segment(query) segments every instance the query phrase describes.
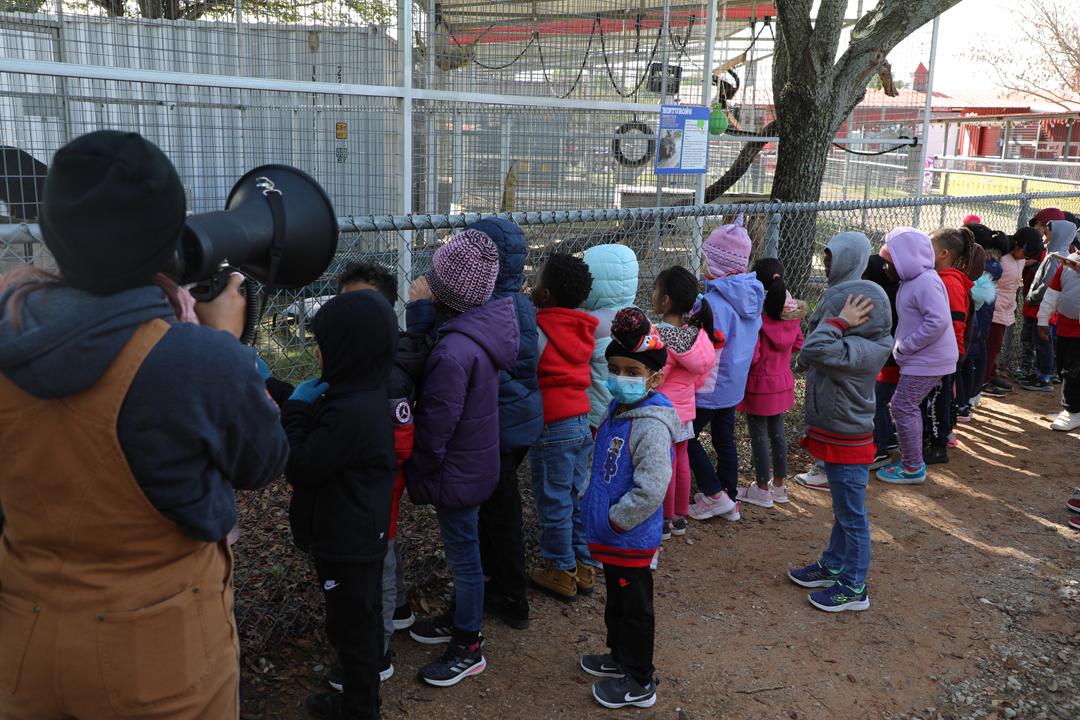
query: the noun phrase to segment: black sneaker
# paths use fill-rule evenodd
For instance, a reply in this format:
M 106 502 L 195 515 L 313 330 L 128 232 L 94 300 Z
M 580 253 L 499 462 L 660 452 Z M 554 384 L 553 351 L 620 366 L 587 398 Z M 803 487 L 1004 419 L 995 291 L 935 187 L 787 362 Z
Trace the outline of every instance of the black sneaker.
M 999 377 L 993 377 L 988 384 L 1002 391 L 1008 392 L 1013 390 L 1013 385 L 1010 383 Z
M 1022 381 L 1019 383 L 1021 388 L 1027 391 L 1042 392 L 1054 392 L 1053 383 L 1038 378 L 1028 381 Z
M 992 397 L 1004 397 L 1007 393 L 1007 391 L 993 384 L 987 383 L 981 389 L 982 394 Z
M 309 696 L 306 701 L 306 706 L 309 712 L 312 716 L 321 720 L 336 720 L 340 717 L 342 702 L 342 696 L 337 692 L 330 692 L 328 693 L 317 693 Z
M 885 450 L 889 452 L 899 450 L 899 443 L 898 436 L 894 433 L 889 439 L 886 444 Z
M 926 465 L 941 464 L 947 464 L 949 461 L 947 452 L 947 448 L 942 448 L 930 446 L 924 449 L 924 461 Z
M 437 617 L 429 620 L 417 620 L 409 630 L 410 637 L 421 644 L 430 645 L 449 643 L 451 639 L 453 628 L 453 619 L 450 613 L 445 613 Z
M 581 657 L 579 664 L 582 670 L 591 675 L 599 677 L 622 678 L 625 674 L 619 664 L 614 660 L 610 654 L 604 654 L 602 655 L 585 655 Z
M 338 692 L 342 692 L 344 671 L 340 663 L 335 663 L 326 676 L 329 686 Z M 394 675 L 395 669 L 392 661 L 393 651 L 387 651 L 384 656 L 380 669 L 380 682 L 384 682 L 390 679 Z
M 455 685 L 464 678 L 482 673 L 486 668 L 486 659 L 482 656 L 482 644 L 478 641 L 468 647 L 459 643 L 451 642 L 444 654 L 437 660 L 430 663 L 418 671 L 418 678 L 422 681 L 438 687 L 447 687 Z
M 887 452 L 878 452 L 869 467 L 871 471 L 886 467 L 891 461 L 891 455 Z
M 485 592 L 484 601 L 484 611 L 501 620 L 512 628 L 519 630 L 526 630 L 529 626 L 529 617 L 530 609 L 527 599 L 516 600 L 506 595 Z
M 672 536 L 672 522 L 669 520 L 664 520 L 662 530 L 662 541 L 670 540 Z
M 416 620 L 415 616 L 412 611 L 410 605 L 407 603 L 396 608 L 393 617 L 394 630 L 396 631 L 408 629 L 413 625 Z
M 686 535 L 688 527 L 688 520 L 684 517 L 677 517 L 672 521 L 671 534 L 674 536 L 682 536 Z
M 631 706 L 645 708 L 652 707 L 656 703 L 655 681 L 651 681 L 644 687 L 628 676 L 624 676 L 620 678 L 608 678 L 595 682 L 592 687 L 592 693 L 595 700 L 604 707 L 614 709 Z
M 393 652 L 389 650 L 385 654 L 380 669 L 380 682 L 385 682 L 394 676 L 395 669 L 393 663 Z

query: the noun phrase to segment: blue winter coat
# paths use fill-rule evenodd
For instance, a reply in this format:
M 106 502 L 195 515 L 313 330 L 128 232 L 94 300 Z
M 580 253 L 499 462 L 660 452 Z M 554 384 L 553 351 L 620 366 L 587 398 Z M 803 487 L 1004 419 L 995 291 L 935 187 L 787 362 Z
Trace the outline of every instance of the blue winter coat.
M 734 407 L 743 400 L 747 376 L 754 354 L 762 322 L 761 317 L 764 298 L 764 288 L 753 273 L 728 276 L 711 280 L 705 284 L 705 299 L 712 312 L 714 329 L 723 333 L 724 343 L 717 351 L 717 363 L 696 395 L 696 403 L 698 408 L 719 409 Z
M 499 251 L 500 267 L 492 300 L 507 297 L 512 299 L 518 322 L 519 344 L 516 362 L 500 374 L 499 403 L 500 443 L 502 452 L 531 447 L 538 439 L 543 431 L 543 406 L 537 378 L 538 354 L 538 334 L 535 310 L 529 297 L 522 293 L 527 248 L 524 233 L 516 224 L 502 218 L 489 218 L 470 225 L 467 228 L 482 231 L 492 239 Z
M 404 467 L 407 488 L 414 503 L 454 509 L 460 509 L 478 506 L 490 497 L 498 481 L 500 457 L 499 434 L 499 374 L 513 364 L 516 357 L 519 340 L 513 301 L 504 297 L 452 318 L 439 326 L 437 343 L 427 358 L 423 386 L 417 401 L 413 455 Z

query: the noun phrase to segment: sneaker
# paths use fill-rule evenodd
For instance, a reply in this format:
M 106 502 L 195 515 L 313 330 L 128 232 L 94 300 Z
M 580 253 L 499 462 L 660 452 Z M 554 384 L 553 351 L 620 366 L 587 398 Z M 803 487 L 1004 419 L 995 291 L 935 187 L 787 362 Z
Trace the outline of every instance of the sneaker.
M 947 438 L 946 447 L 951 448 L 958 447 L 959 443 L 957 437 L 955 433 L 949 433 Z
M 1050 382 L 1055 385 L 1059 385 L 1063 383 L 1063 378 L 1058 374 L 1054 374 L 1051 378 Z
M 1019 383 L 1025 381 L 1032 381 L 1038 379 L 1038 375 L 1031 370 L 1019 369 L 1013 373 L 1013 378 Z
M 755 483 L 739 489 L 737 496 L 739 501 L 746 502 L 759 507 L 770 508 L 773 506 L 774 502 L 771 491 L 767 488 L 763 490 L 759 488 Z
M 384 656 L 380 669 L 380 682 L 385 682 L 393 677 L 395 670 L 392 660 L 393 653 L 388 649 Z
M 437 687 L 448 687 L 456 684 L 466 677 L 477 675 L 483 672 L 486 668 L 486 660 L 482 654 L 482 643 L 478 641 L 468 646 L 452 641 L 442 656 L 437 660 L 426 665 L 418 671 L 418 678 L 422 681 Z
M 408 629 L 413 625 L 416 619 L 410 605 L 407 603 L 396 608 L 393 617 L 393 622 L 394 632 L 398 631 Z
M 343 668 L 339 663 L 335 663 L 327 675 L 327 679 L 329 686 L 338 692 L 342 692 L 343 688 Z M 380 682 L 385 682 L 391 678 L 395 671 L 392 661 L 392 653 L 388 650 L 383 658 L 383 662 L 380 668 Z
M 810 603 L 815 607 L 826 612 L 859 611 L 868 609 L 870 604 L 867 588 L 865 584 L 857 590 L 841 582 L 837 582 L 830 587 L 810 594 L 808 598 Z
M 1080 488 L 1075 492 L 1073 497 L 1066 500 L 1066 507 L 1073 512 L 1080 513 Z
M 991 397 L 999 398 L 1004 397 L 1008 392 L 994 385 L 986 384 L 981 389 L 981 394 Z
M 736 502 L 733 509 L 720 515 L 721 519 L 731 522 L 737 522 L 741 520 L 741 502 Z
M 969 398 L 969 404 L 973 409 L 981 404 L 982 396 L 981 392 L 978 393 Z
M 829 587 L 835 583 L 841 574 L 841 570 L 832 571 L 824 566 L 819 561 L 802 568 L 788 570 L 788 576 L 791 581 L 804 588 L 820 588 Z
M 650 571 L 656 571 L 658 566 L 659 552 L 658 548 L 653 554 L 650 560 L 649 567 Z
M 823 468 L 815 465 L 806 473 L 796 474 L 795 479 L 799 485 L 812 489 L 825 491 L 829 491 L 829 485 L 828 478 Z
M 898 451 L 900 446 L 898 436 L 895 432 L 890 437 L 886 444 L 885 451 L 889 452 Z
M 662 537 L 662 541 L 669 540 L 672 536 L 672 522 L 669 520 L 664 520 L 663 523 Z
M 926 467 L 925 462 L 917 471 L 907 471 L 901 463 L 894 463 L 882 469 L 878 470 L 876 474 L 879 480 L 887 483 L 901 485 L 920 484 L 926 481 Z
M 924 449 L 924 460 L 926 465 L 935 464 L 947 464 L 949 460 L 947 452 L 947 448 L 939 448 L 931 446 Z
M 453 631 L 453 617 L 447 612 L 433 619 L 416 621 L 409 631 L 410 638 L 422 644 L 430 645 L 450 643 Z
M 1080 412 L 1072 413 L 1067 410 L 1063 410 L 1052 423 L 1050 428 L 1053 430 L 1067 432 L 1080 427 Z
M 326 692 L 309 695 L 306 701 L 306 706 L 311 716 L 323 720 L 336 720 L 340 717 L 342 702 L 342 696 L 337 692 Z
M 689 507 L 689 517 L 701 521 L 725 514 L 737 509 L 737 505 L 723 490 L 714 496 L 710 496 L 699 493 L 694 496 L 694 501 Z
M 774 503 L 781 504 L 787 504 L 789 500 L 788 490 L 786 485 L 774 485 L 772 481 L 769 482 L 769 487 Z
M 1035 378 L 1034 380 L 1022 381 L 1019 383 L 1021 388 L 1027 391 L 1050 393 L 1054 390 L 1052 383 L 1040 378 Z
M 1068 521 L 1068 525 L 1073 529 L 1080 530 L 1080 517 L 1071 517 Z
M 590 595 L 594 592 L 596 577 L 596 570 L 595 566 L 587 564 L 578 559 L 576 565 L 577 593 L 581 595 Z
M 579 664 L 583 671 L 594 676 L 599 677 L 622 678 L 625 674 L 620 665 L 614 660 L 610 654 L 604 654 L 602 655 L 585 655 L 581 657 Z
M 972 414 L 970 408 L 965 410 L 961 410 L 957 411 L 956 418 L 956 422 L 961 423 L 970 423 L 972 419 Z
M 993 377 L 988 384 L 988 385 L 994 388 L 1005 392 L 1009 392 L 1013 390 L 1013 385 L 1002 378 L 998 377 Z
M 559 570 L 549 561 L 543 560 L 540 564 L 532 569 L 529 574 L 530 581 L 543 590 L 564 601 L 570 601 L 577 597 L 578 589 L 576 571 Z
M 886 466 L 891 463 L 891 455 L 887 452 L 878 452 L 869 467 L 869 470 L 876 470 Z
M 631 706 L 645 708 L 651 707 L 656 703 L 655 680 L 651 681 L 644 687 L 628 676 L 624 676 L 620 678 L 607 678 L 593 683 L 592 692 L 594 699 L 605 708 L 614 709 Z
M 519 630 L 526 630 L 529 626 L 529 619 L 530 609 L 527 599 L 514 599 L 509 596 L 497 593 L 489 593 L 485 590 L 484 601 L 484 608 L 487 613 L 501 620 L 510 627 Z
M 671 523 L 671 534 L 674 536 L 682 536 L 686 535 L 688 527 L 688 520 L 684 517 L 675 517 Z

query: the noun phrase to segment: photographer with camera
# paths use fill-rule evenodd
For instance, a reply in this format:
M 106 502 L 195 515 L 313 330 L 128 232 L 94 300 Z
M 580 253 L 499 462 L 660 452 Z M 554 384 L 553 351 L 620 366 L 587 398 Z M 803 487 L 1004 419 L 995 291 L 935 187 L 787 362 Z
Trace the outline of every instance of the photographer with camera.
M 174 261 L 185 225 L 185 194 L 176 170 L 160 149 L 136 134 L 102 130 L 77 138 L 57 152 L 43 188 L 42 235 L 59 268 L 59 275 L 28 267 L 0 279 L 0 443 L 5 449 L 5 468 L 0 477 L 0 505 L 6 515 L 0 551 L 0 716 L 18 718 L 238 718 L 239 644 L 233 613 L 232 555 L 224 539 L 237 520 L 234 490 L 257 490 L 281 475 L 289 451 L 276 408 L 268 397 L 252 350 L 238 342 L 246 312 L 237 274 L 213 301 L 194 306 L 201 324 L 180 323 L 158 273 Z

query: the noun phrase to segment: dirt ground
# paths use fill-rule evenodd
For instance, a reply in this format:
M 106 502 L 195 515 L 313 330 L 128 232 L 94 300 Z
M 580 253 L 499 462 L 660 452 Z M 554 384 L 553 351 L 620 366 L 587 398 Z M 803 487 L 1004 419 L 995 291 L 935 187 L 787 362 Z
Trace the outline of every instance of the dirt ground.
M 620 711 L 632 717 L 695 720 L 706 718 L 816 718 L 831 715 L 855 718 L 1080 718 L 1080 534 L 1065 525 L 1069 513 L 1063 504 L 1080 474 L 1080 434 L 1051 433 L 1045 415 L 1058 412 L 1058 395 L 1015 392 L 1000 401 L 988 398 L 976 410 L 974 423 L 959 426 L 960 445 L 947 465 L 933 467 L 925 486 L 893 487 L 871 478 L 869 497 L 874 555 L 869 580 L 872 607 L 864 613 L 823 614 L 807 604 L 806 593 L 786 580 L 786 568 L 815 560 L 827 540 L 831 521 L 829 494 L 797 488 L 789 505 L 772 509 L 744 508 L 742 523 L 692 523 L 689 535 L 665 543 L 656 577 L 658 701 L 652 709 Z M 568 605 L 534 594 L 532 628 L 521 633 L 492 620 L 485 624 L 487 671 L 448 690 L 421 686 L 414 673 L 433 653 L 401 633 L 394 640 L 396 675 L 383 685 L 384 718 L 591 718 L 611 715 L 590 699 L 590 679 L 576 667 L 580 654 L 604 651 L 603 584 L 594 596 Z M 325 687 L 322 676 L 332 656 L 321 642 L 294 641 L 289 669 L 249 656 L 245 717 L 306 718 L 303 699 L 310 690 Z

